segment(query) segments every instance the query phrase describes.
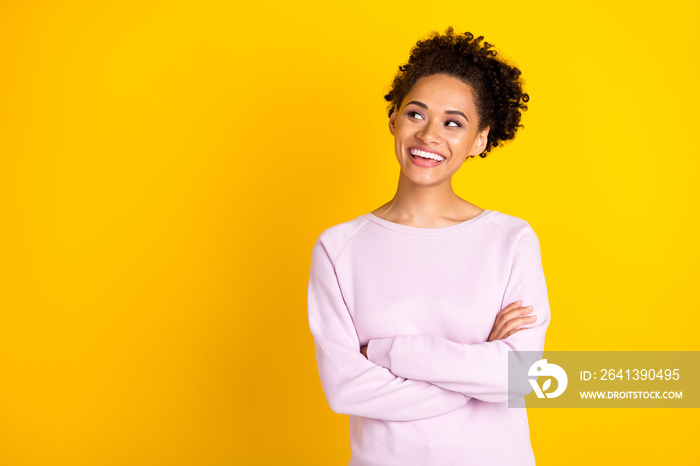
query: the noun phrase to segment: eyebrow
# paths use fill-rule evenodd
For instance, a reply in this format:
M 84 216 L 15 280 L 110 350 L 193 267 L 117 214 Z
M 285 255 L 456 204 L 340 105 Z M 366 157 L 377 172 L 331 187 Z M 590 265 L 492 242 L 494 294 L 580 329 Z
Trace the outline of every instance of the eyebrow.
M 469 120 L 466 115 L 462 112 L 457 110 L 446 110 L 445 113 L 448 114 L 453 114 L 462 116 L 468 123 L 470 121 Z M 428 106 L 425 104 L 421 102 L 417 101 L 412 101 L 406 104 L 407 105 L 414 104 L 427 110 L 428 110 Z

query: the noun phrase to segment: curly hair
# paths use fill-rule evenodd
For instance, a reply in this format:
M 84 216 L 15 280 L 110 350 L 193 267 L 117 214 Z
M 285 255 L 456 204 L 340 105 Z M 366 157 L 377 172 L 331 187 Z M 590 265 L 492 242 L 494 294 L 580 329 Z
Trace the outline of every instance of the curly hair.
M 410 58 L 406 64 L 399 66 L 399 71 L 393 81 L 390 92 L 383 97 L 389 102 L 388 109 L 389 115 L 399 109 L 405 97 L 420 78 L 438 74 L 446 74 L 461 80 L 473 88 L 475 104 L 480 123 L 479 130 L 490 127 L 487 144 L 480 156 L 485 157 L 491 149 L 513 138 L 520 126 L 521 112 L 527 110 L 528 94 L 523 92 L 522 86 L 521 71 L 517 68 L 496 57 L 497 53 L 488 42 L 482 42 L 483 36 L 476 37 L 471 33 L 455 34 L 452 27 L 448 27 L 443 35 L 433 31 L 427 39 L 418 41 L 411 51 Z

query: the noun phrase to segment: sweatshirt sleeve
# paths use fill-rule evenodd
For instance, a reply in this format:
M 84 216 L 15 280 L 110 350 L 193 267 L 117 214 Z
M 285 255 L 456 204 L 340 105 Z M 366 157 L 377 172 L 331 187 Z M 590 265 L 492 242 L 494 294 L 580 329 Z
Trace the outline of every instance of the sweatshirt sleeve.
M 432 335 L 402 336 L 369 341 L 367 352 L 369 360 L 388 369 L 395 375 L 414 380 L 428 381 L 442 388 L 460 393 L 483 401 L 498 403 L 526 395 L 533 390 L 528 384 L 521 385 L 515 393 L 508 393 L 508 351 L 535 351 L 541 353 L 544 349 L 545 332 L 550 322 L 550 312 L 538 238 L 529 226 L 519 237 L 514 250 L 510 274 L 501 303 L 501 309 L 512 302 L 522 300 L 524 305 L 533 305 L 533 312 L 529 315 L 536 315 L 538 319 L 526 330 L 518 331 L 505 339 L 475 344 L 463 344 Z M 535 361 L 533 353 L 519 355 L 518 360 L 521 366 Z
M 332 410 L 339 413 L 392 421 L 403 421 L 427 418 L 453 411 L 465 405 L 469 398 L 457 392 L 444 389 L 425 381 L 407 379 L 395 375 L 390 371 L 367 360 L 360 352 L 360 343 L 350 314 L 343 298 L 331 257 L 320 238 L 313 247 L 308 292 L 308 319 L 315 346 L 317 364 L 324 393 Z

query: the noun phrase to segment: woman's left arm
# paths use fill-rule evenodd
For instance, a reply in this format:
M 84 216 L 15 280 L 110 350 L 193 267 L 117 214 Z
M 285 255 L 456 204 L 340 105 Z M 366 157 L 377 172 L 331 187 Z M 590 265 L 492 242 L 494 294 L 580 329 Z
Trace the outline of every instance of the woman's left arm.
M 505 402 L 515 397 L 527 395 L 533 389 L 526 387 L 521 389 L 522 393 L 508 393 L 508 351 L 536 351 L 541 353 L 544 348 L 545 333 L 550 321 L 550 312 L 538 238 L 529 226 L 521 232 L 514 251 L 510 276 L 502 299 L 501 308 L 515 301 L 522 300 L 524 305 L 533 305 L 536 319 L 533 325 L 524 330 L 516 332 L 504 339 L 475 344 L 463 344 L 432 335 L 403 336 L 372 340 L 368 343 L 366 352 L 369 360 L 388 369 L 397 376 L 417 380 L 427 381 L 447 390 L 455 391 L 486 402 Z M 523 363 L 534 358 L 530 355 L 520 358 Z

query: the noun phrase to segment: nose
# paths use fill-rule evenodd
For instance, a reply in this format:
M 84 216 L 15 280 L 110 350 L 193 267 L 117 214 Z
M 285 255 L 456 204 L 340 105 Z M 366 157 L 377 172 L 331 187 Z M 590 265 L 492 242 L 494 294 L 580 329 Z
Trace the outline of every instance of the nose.
M 417 137 L 425 143 L 427 144 L 432 143 L 441 143 L 441 136 L 439 130 L 439 123 L 436 121 L 432 121 L 428 120 L 425 124 L 421 130 L 417 133 Z

